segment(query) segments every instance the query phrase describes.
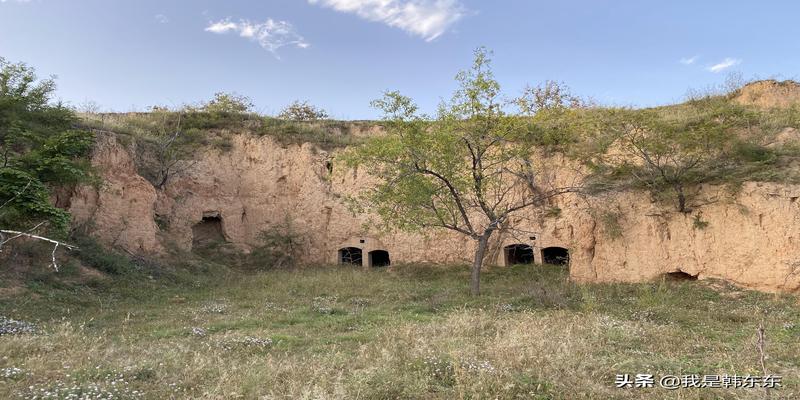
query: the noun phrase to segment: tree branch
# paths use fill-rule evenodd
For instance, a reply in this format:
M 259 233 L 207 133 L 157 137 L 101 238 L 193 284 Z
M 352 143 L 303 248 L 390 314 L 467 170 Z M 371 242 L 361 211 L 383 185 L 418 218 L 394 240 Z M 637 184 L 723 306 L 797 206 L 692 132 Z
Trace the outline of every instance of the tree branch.
M 11 241 L 20 237 L 27 237 L 38 240 L 48 242 L 54 244 L 54 246 L 51 254 L 52 260 L 51 266 L 53 267 L 55 271 L 58 271 L 58 265 L 56 259 L 56 252 L 60 245 L 70 250 L 78 249 L 78 247 L 67 243 L 62 242 L 42 236 L 32 234 L 27 232 L 23 232 L 12 230 L 4 230 L 0 229 L 0 252 L 2 252 L 2 246 Z M 3 234 L 15 235 L 7 239 Z M 31 230 L 34 230 L 43 224 L 42 222 Z
M 460 195 L 454 186 L 449 181 L 449 180 L 440 174 L 428 169 L 420 167 L 418 163 L 414 163 L 415 169 L 421 173 L 435 177 L 441 181 L 448 189 L 453 197 L 466 226 L 470 233 L 470 236 L 475 235 L 475 231 L 473 227 L 466 211 L 463 205 L 463 201 Z

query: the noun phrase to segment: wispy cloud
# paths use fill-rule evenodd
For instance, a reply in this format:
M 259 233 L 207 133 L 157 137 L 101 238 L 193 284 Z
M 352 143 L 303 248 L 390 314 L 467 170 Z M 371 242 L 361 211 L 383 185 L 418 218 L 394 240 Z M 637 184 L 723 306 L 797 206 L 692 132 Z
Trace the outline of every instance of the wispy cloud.
M 158 14 L 154 16 L 155 20 L 160 23 L 165 24 L 169 22 L 169 18 L 166 15 L 162 14 Z
M 11 2 L 24 3 L 32 1 L 30 0 L 0 0 L 0 3 Z
M 292 24 L 288 22 L 269 19 L 262 23 L 254 23 L 247 20 L 241 20 L 238 22 L 234 22 L 229 18 L 215 22 L 211 22 L 205 29 L 205 31 L 217 34 L 225 34 L 231 32 L 238 33 L 240 37 L 254 41 L 277 57 L 277 51 L 281 48 L 287 46 L 294 46 L 300 48 L 306 48 L 310 46 L 296 31 Z
M 709 72 L 717 73 L 721 72 L 733 66 L 741 64 L 742 60 L 738 59 L 730 58 L 726 58 L 718 63 L 707 68 Z
M 694 57 L 685 58 L 681 58 L 683 59 L 679 60 L 680 63 L 686 65 L 691 65 L 695 63 L 699 58 L 699 56 L 692 56 Z
M 318 4 L 342 12 L 354 14 L 366 20 L 384 23 L 389 26 L 401 29 L 413 35 L 421 37 L 427 41 L 432 41 L 441 35 L 466 14 L 466 10 L 459 0 L 307 0 L 312 4 Z

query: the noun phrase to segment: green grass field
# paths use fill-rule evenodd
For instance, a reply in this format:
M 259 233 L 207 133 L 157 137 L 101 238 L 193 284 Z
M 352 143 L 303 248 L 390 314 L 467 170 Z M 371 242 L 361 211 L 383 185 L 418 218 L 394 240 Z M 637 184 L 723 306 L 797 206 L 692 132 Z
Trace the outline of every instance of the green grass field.
M 99 278 L 78 285 L 44 271 L 27 281 L 24 287 L 0 297 L 0 316 L 33 322 L 39 331 L 34 334 L 8 334 L 0 336 L 0 398 L 70 399 L 74 398 L 153 399 L 185 398 L 214 399 L 658 399 L 765 399 L 764 389 L 615 389 L 614 380 L 617 373 L 762 375 L 756 343 L 757 326 L 762 320 L 766 329 L 766 370 L 783 376 L 783 388 L 771 392 L 772 399 L 791 399 L 800 397 L 800 308 L 796 297 L 768 295 L 704 282 L 660 282 L 649 284 L 573 285 L 562 268 L 547 266 L 520 266 L 486 272 L 483 297 L 468 297 L 468 267 L 397 266 L 393 271 L 363 271 L 340 267 L 246 273 L 225 270 L 198 272 L 178 279 L 167 276 Z

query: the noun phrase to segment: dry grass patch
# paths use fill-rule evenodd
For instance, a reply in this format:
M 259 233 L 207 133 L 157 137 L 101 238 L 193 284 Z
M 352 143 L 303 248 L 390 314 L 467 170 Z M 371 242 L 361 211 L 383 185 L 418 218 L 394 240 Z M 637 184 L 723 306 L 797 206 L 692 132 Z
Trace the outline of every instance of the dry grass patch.
M 151 399 L 176 398 L 211 399 L 611 399 L 684 398 L 762 399 L 762 391 L 741 389 L 676 390 L 647 389 L 619 390 L 613 384 L 616 373 L 687 374 L 760 374 L 754 346 L 755 327 L 763 320 L 767 326 L 769 371 L 784 376 L 784 388 L 773 393 L 773 398 L 794 398 L 800 390 L 797 362 L 800 357 L 800 316 L 795 298 L 767 295 L 728 288 L 724 294 L 706 287 L 703 282 L 576 286 L 565 281 L 565 271 L 552 267 L 535 266 L 491 270 L 486 275 L 485 295 L 477 299 L 468 296 L 466 267 L 443 268 L 401 267 L 392 272 L 367 272 L 339 268 L 262 272 L 200 282 L 137 287 L 134 279 L 76 299 L 70 287 L 33 285 L 26 290 L 50 296 L 0 298 L 0 310 L 11 318 L 36 322 L 39 333 L 0 335 L 0 398 L 67 398 L 84 395 L 94 398 Z M 59 302 L 63 308 L 43 306 L 53 301 Z

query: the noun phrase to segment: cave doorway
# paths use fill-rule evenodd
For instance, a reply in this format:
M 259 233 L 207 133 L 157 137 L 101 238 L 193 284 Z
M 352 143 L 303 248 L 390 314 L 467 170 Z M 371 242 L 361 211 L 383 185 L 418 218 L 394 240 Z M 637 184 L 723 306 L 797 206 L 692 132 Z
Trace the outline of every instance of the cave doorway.
M 532 246 L 525 244 L 512 244 L 504 247 L 505 265 L 507 266 L 523 264 L 534 264 L 534 252 Z
M 688 273 L 679 270 L 667 273 L 665 275 L 666 280 L 671 281 L 694 281 L 698 280 L 698 275 L 692 275 Z
M 344 265 L 351 265 L 362 266 L 362 249 L 354 247 L 347 247 L 339 249 L 338 254 L 339 264 Z
M 569 261 L 569 250 L 564 248 L 558 247 L 549 247 L 542 249 L 542 261 L 544 264 L 557 265 L 568 265 Z
M 376 250 L 368 252 L 368 265 L 375 268 L 386 267 L 390 266 L 390 259 L 389 252 L 384 250 Z
M 225 242 L 225 237 L 223 231 L 222 220 L 219 215 L 213 215 L 209 216 L 204 216 L 201 221 L 196 224 L 192 227 L 192 248 L 205 248 L 215 244 Z

